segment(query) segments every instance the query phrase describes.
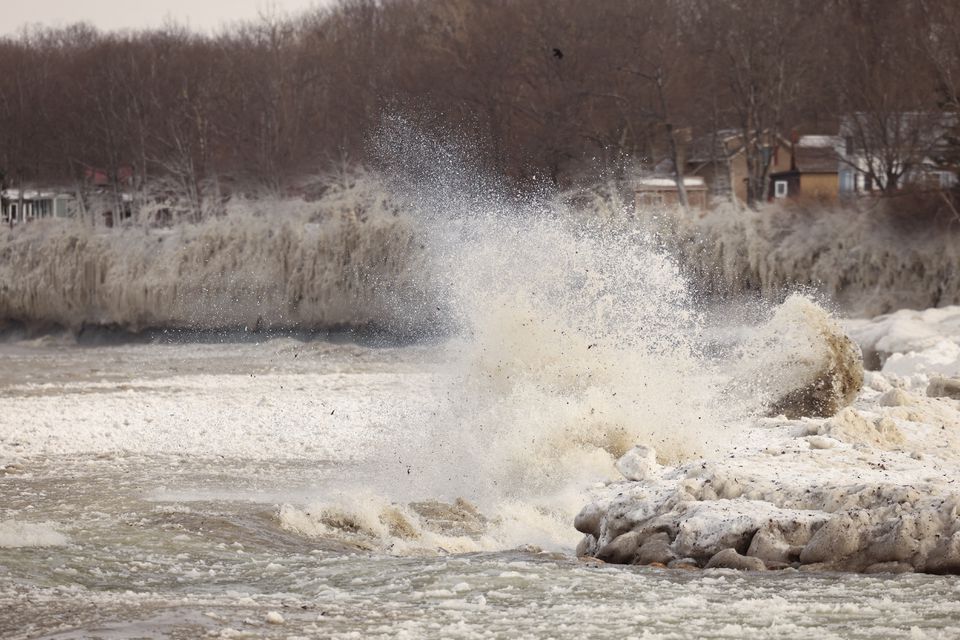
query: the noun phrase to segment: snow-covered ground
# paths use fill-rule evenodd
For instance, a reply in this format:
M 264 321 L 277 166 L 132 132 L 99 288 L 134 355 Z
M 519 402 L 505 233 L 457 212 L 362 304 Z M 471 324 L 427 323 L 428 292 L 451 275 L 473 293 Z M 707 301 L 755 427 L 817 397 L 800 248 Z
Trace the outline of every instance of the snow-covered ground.
M 578 515 L 577 528 L 586 534 L 578 552 L 614 562 L 735 567 L 753 569 L 794 567 L 803 570 L 960 573 L 960 380 L 960 306 L 922 311 L 905 310 L 873 319 L 849 321 L 846 328 L 878 370 L 866 372 L 864 388 L 852 405 L 830 418 L 787 419 L 783 416 L 755 419 L 714 455 L 670 467 L 657 464 L 654 453 L 642 447 L 627 454 L 618 465 L 631 480 L 611 483 Z

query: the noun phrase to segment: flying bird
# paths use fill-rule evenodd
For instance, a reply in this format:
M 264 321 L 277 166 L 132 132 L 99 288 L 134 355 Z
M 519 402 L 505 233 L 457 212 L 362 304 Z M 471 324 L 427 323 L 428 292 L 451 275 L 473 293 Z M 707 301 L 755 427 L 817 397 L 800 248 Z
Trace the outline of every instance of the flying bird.
M 552 49 L 553 55 L 554 57 L 558 59 L 558 60 L 563 58 L 564 56 L 563 52 L 558 48 L 554 48 Z

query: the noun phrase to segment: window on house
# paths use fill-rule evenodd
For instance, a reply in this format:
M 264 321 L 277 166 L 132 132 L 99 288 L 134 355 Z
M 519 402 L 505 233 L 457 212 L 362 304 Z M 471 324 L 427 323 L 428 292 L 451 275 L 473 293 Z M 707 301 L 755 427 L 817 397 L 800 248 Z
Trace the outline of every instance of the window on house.
M 850 171 L 844 170 L 841 171 L 839 176 L 840 182 L 840 189 L 841 193 L 850 193 L 854 191 L 855 175 Z
M 864 183 L 863 187 L 864 191 L 873 191 L 873 181 L 871 175 L 864 175 Z
M 783 180 L 777 180 L 774 184 L 774 192 L 776 198 L 785 198 L 788 193 L 788 185 L 787 181 Z

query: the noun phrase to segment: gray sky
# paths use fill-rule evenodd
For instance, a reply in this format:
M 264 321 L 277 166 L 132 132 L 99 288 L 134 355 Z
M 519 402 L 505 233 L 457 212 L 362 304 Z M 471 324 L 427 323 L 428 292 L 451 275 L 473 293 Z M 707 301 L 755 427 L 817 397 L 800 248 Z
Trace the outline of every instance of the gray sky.
M 278 11 L 282 13 L 294 13 L 326 2 L 315 0 L 88 0 L 0 0 L 0 33 L 9 34 L 17 32 L 26 24 L 40 23 L 49 26 L 62 26 L 80 21 L 86 21 L 103 30 L 154 27 L 160 26 L 168 19 L 187 25 L 195 30 L 211 30 L 232 22 L 255 18 L 263 11 Z

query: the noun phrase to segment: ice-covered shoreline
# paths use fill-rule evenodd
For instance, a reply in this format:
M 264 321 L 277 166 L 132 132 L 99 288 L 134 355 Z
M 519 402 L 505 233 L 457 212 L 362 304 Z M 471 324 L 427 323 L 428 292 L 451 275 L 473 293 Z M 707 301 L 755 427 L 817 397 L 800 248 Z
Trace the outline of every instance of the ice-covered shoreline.
M 151 330 L 301 332 L 360 329 L 404 335 L 437 325 L 436 306 L 424 280 L 423 247 L 409 215 L 399 211 L 379 182 L 365 174 L 348 183 L 329 187 L 322 198 L 313 202 L 292 198 L 238 199 L 230 202 L 224 214 L 198 222 L 159 229 L 131 224 L 118 229 L 93 228 L 84 220 L 41 220 L 19 228 L 0 229 L 0 330 L 14 329 L 31 336 L 64 329 L 77 334 L 91 328 L 136 334 Z
M 450 265 L 437 261 L 440 237 L 452 227 L 447 220 L 433 227 L 423 221 L 439 208 L 452 218 L 466 211 L 477 218 L 485 207 L 509 209 L 516 203 L 473 201 L 459 193 L 404 195 L 383 176 L 358 170 L 355 176 L 329 185 L 317 201 L 294 198 L 234 199 L 227 204 L 223 215 L 161 229 L 127 223 L 120 229 L 93 228 L 83 220 L 43 220 L 15 229 L 0 228 L 0 331 L 14 327 L 29 335 L 62 329 L 77 333 L 89 328 L 138 334 L 152 330 L 317 332 L 326 330 L 357 329 L 417 336 L 449 329 L 449 294 L 435 287 Z M 935 306 L 960 303 L 955 230 L 931 228 L 900 229 L 896 214 L 868 208 L 813 211 L 771 205 L 758 212 L 720 207 L 707 215 L 662 208 L 635 209 L 622 198 L 628 186 L 597 186 L 584 201 L 584 193 L 555 194 L 546 207 L 559 219 L 600 223 L 593 236 L 624 226 L 656 236 L 659 249 L 678 265 L 694 291 L 724 301 L 753 296 L 776 302 L 800 287 L 817 291 L 850 314 L 865 316 L 907 306 Z M 447 259 L 466 246 L 440 247 Z M 538 205 L 527 204 L 522 215 L 536 218 Z M 628 250 L 644 251 L 636 242 Z
M 922 311 L 900 311 L 868 321 L 849 321 L 847 329 L 880 370 L 866 372 L 865 387 L 852 406 L 829 418 L 760 418 L 745 425 L 736 439 L 715 455 L 668 467 L 657 464 L 646 449 L 633 450 L 618 466 L 633 479 L 611 483 L 577 516 L 576 527 L 585 534 L 577 554 L 616 563 L 759 570 L 789 568 L 867 572 L 960 573 L 960 402 L 953 379 L 960 375 L 960 306 Z

